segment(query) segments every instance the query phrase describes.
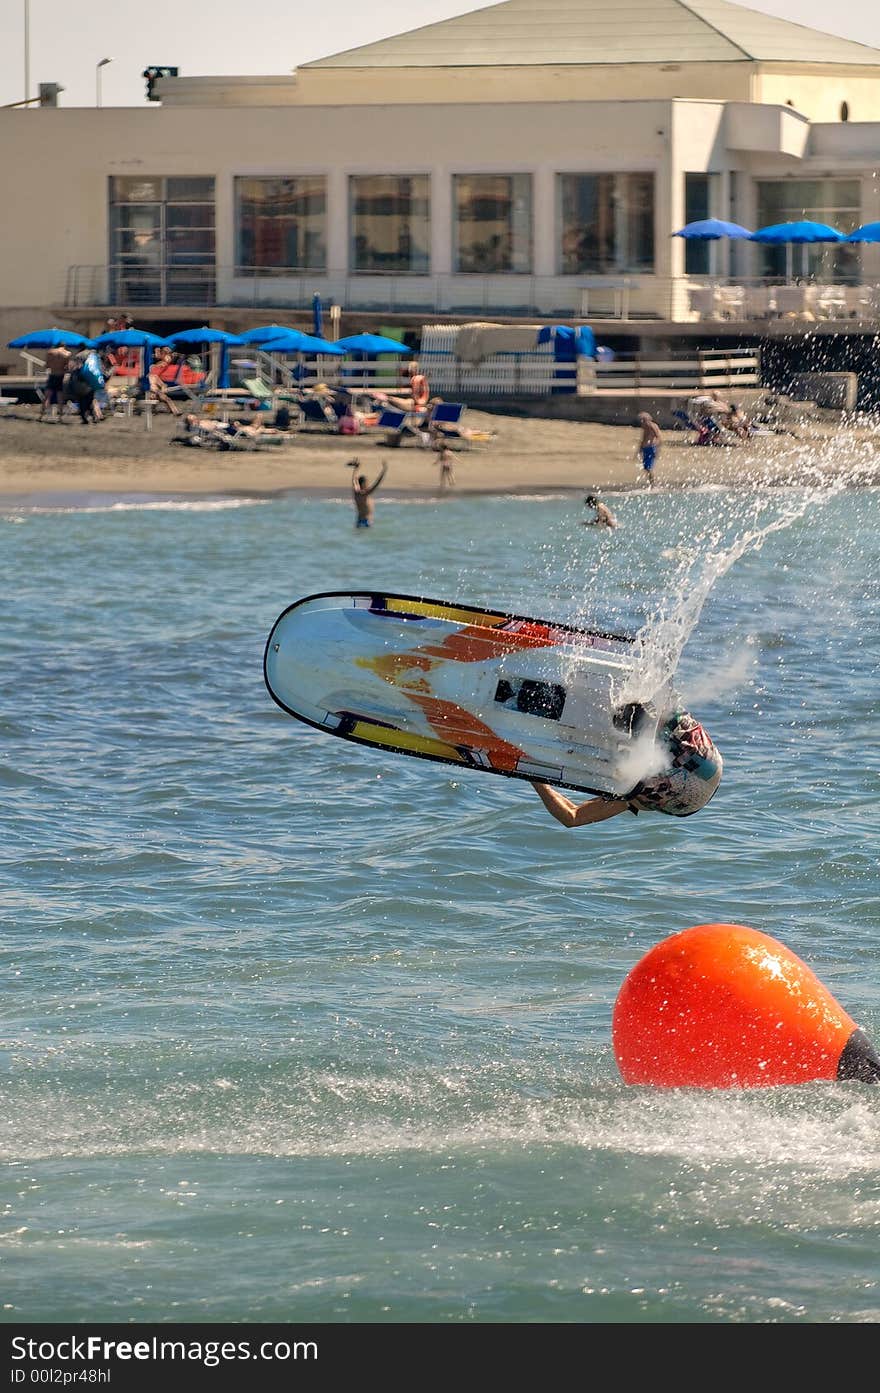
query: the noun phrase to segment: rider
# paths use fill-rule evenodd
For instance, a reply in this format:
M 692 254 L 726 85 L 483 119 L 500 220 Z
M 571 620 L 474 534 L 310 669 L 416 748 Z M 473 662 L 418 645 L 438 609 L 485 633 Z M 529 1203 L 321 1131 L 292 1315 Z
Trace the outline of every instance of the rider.
M 704 729 L 687 710 L 679 708 L 668 717 L 658 732 L 657 739 L 669 761 L 661 772 L 638 783 L 630 793 L 621 798 L 603 795 L 578 805 L 545 783 L 531 781 L 548 811 L 564 826 L 571 828 L 605 820 L 623 812 L 656 811 L 679 817 L 691 816 L 708 803 L 720 784 L 723 768 L 722 756 Z

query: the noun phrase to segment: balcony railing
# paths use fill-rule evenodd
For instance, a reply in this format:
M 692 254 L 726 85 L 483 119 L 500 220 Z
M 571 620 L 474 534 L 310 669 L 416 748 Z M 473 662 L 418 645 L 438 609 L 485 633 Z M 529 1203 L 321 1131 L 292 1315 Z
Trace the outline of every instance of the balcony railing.
M 110 307 L 182 307 L 208 309 L 232 308 L 309 311 L 316 291 L 325 302 L 335 302 L 347 310 L 391 314 L 408 313 L 545 318 L 583 316 L 584 303 L 590 302 L 590 317 L 620 317 L 621 300 L 614 287 L 625 286 L 626 312 L 634 318 L 669 319 L 681 297 L 677 282 L 651 275 L 627 277 L 543 276 L 513 273 L 488 275 L 466 274 L 414 275 L 378 272 L 366 274 L 322 270 L 296 271 L 283 267 L 252 270 L 236 266 L 219 267 L 167 265 L 136 266 L 128 265 L 75 265 L 68 267 L 63 286 L 58 287 L 58 302 L 69 308 Z
M 284 267 L 260 269 L 171 264 L 142 266 L 120 265 L 71 265 L 55 300 L 70 309 L 122 307 L 129 308 L 238 309 L 309 312 L 316 291 L 325 303 L 336 303 L 345 310 L 394 315 L 406 314 L 520 318 L 694 322 L 755 321 L 793 317 L 873 323 L 880 319 L 880 288 L 875 284 L 779 283 L 779 279 L 634 276 L 544 276 L 515 274 L 475 275 L 468 274 L 410 275 L 399 273 L 350 274 L 342 271 L 293 271 Z

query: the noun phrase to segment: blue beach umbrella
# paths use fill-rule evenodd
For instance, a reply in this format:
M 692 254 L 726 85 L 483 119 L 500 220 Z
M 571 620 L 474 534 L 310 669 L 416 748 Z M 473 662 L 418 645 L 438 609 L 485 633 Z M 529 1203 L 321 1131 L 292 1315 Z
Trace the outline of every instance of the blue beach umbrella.
M 313 335 L 316 337 L 321 337 L 323 328 L 323 307 L 321 297 L 319 293 L 315 292 L 312 298 L 312 317 Z
M 738 224 L 718 219 L 704 219 L 689 223 L 671 235 L 687 239 L 702 240 L 717 240 L 722 238 L 739 239 L 747 239 L 751 237 L 750 230 Z
M 412 350 L 400 342 L 383 336 L 363 333 L 338 340 L 338 346 L 347 352 L 371 356 L 388 353 L 411 354 Z
M 149 391 L 149 371 L 152 360 L 152 350 L 156 347 L 169 345 L 169 340 L 144 330 L 132 329 L 106 331 L 94 340 L 95 346 L 121 347 L 134 347 L 142 350 L 140 385 L 144 392 Z
M 352 335 L 337 341 L 340 348 L 348 355 L 357 360 L 362 361 L 384 355 L 399 354 L 411 355 L 412 350 L 400 342 L 381 335 L 363 333 L 356 335 Z M 369 371 L 365 362 L 361 372 L 366 386 Z M 353 370 L 347 369 L 349 374 Z
M 37 348 L 45 349 L 63 346 L 69 348 L 89 348 L 94 345 L 94 341 L 77 333 L 53 327 L 54 328 L 33 331 L 19 336 L 8 342 L 7 347 L 16 349 Z
M 290 326 L 277 324 L 271 324 L 256 327 L 246 331 L 240 335 L 244 343 L 260 346 L 269 339 L 300 332 Z
M 229 367 L 228 350 L 230 346 L 242 346 L 246 341 L 240 336 L 206 326 L 194 329 L 184 330 L 168 336 L 167 342 L 178 347 L 219 343 L 221 347 L 220 365 L 217 384 L 220 389 L 229 387 Z
M 310 355 L 328 355 L 343 356 L 345 350 L 335 343 L 295 330 L 280 332 L 273 338 L 262 341 L 260 345 L 265 352 L 282 354 L 299 353 Z
M 93 342 L 95 346 L 111 346 L 154 347 L 168 345 L 169 340 L 144 330 L 126 329 L 127 330 L 108 331 L 96 337 Z
M 848 243 L 876 243 L 880 242 L 880 222 L 872 222 L 863 225 L 853 231 L 843 239 Z
M 748 235 L 750 240 L 767 244 L 807 244 L 829 242 L 839 242 L 845 240 L 843 233 L 826 224 L 808 220 L 800 220 L 771 225 L 757 230 Z
M 786 276 L 790 279 L 792 271 L 792 261 L 791 246 L 841 242 L 845 240 L 844 234 L 829 225 L 809 220 L 800 220 L 771 225 L 757 230 L 750 234 L 750 240 L 767 245 L 786 245 Z
M 297 354 L 300 367 L 294 371 L 294 378 L 301 380 L 304 375 L 302 364 L 304 356 L 344 356 L 344 351 L 334 343 L 292 329 L 274 339 L 265 341 L 260 346 L 266 354 L 278 354 L 282 356 Z

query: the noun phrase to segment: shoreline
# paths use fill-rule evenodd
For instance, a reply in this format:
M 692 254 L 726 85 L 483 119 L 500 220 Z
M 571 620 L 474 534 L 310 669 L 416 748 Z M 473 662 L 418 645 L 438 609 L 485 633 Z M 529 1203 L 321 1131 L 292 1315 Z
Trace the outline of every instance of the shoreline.
M 384 459 L 389 471 L 378 497 L 386 501 L 577 494 L 593 490 L 619 495 L 648 489 L 636 451 L 638 432 L 635 427 L 468 411 L 466 425 L 494 432 L 491 441 L 455 451 L 456 486 L 440 494 L 436 454 L 412 444 L 389 448 L 381 437 L 295 432 L 280 445 L 256 450 L 221 450 L 173 444 L 177 419 L 157 416 L 148 432 L 141 418 L 112 418 L 84 428 L 75 420 L 39 423 L 35 408 L 21 407 L 0 417 L 0 503 L 7 509 L 79 507 L 116 501 L 160 502 L 214 499 L 269 501 L 289 496 L 350 501 L 348 462 L 355 457 L 371 482 Z M 656 491 L 719 487 L 793 486 L 833 480 L 860 486 L 880 482 L 880 426 L 811 420 L 797 425 L 793 433 L 753 437 L 739 446 L 696 447 L 688 431 L 666 431 L 654 474 Z
M 86 511 L 91 509 L 167 507 L 215 503 L 264 504 L 298 498 L 308 502 L 332 502 L 350 506 L 350 495 L 337 490 L 305 486 L 295 486 L 268 490 L 253 490 L 210 488 L 194 490 L 106 490 L 7 492 L 0 489 L 0 514 Z M 532 488 L 493 488 L 453 489 L 441 495 L 434 491 L 382 489 L 381 499 L 385 503 L 438 503 L 495 498 L 543 501 L 554 498 L 580 498 L 591 486 L 547 486 Z M 793 478 L 669 483 L 652 488 L 622 485 L 602 487 L 603 496 L 619 498 L 628 494 L 675 494 L 712 489 L 721 492 L 745 491 L 757 487 L 782 490 L 815 486 L 813 481 Z M 845 487 L 852 490 L 880 487 L 879 469 L 876 477 L 845 482 Z

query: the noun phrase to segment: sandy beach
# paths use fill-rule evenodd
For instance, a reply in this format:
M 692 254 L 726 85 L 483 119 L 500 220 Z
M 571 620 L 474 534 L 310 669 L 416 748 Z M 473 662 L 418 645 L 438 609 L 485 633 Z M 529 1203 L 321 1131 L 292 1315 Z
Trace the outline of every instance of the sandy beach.
M 371 479 L 384 459 L 389 467 L 382 494 L 432 495 L 438 492 L 439 472 L 435 454 L 412 443 L 389 449 L 380 434 L 370 433 L 354 439 L 308 431 L 292 432 L 280 445 L 245 451 L 187 447 L 173 441 L 180 422 L 165 414 L 155 415 L 149 431 L 142 417 L 112 417 L 84 428 L 73 415 L 61 422 L 38 422 L 36 406 L 21 405 L 0 416 L 0 493 L 7 501 L 77 495 L 259 495 L 301 491 L 328 496 L 347 495 L 350 477 L 347 462 L 356 456 Z M 637 457 L 638 429 L 593 423 L 519 417 L 470 409 L 464 423 L 474 430 L 495 432 L 491 441 L 455 450 L 455 494 L 518 493 L 591 489 L 618 491 L 644 487 L 644 476 Z M 802 482 L 817 464 L 825 477 L 847 472 L 858 463 L 858 482 L 880 482 L 880 428 L 875 425 L 843 426 L 831 413 L 793 424 L 792 433 L 754 437 L 738 447 L 695 447 L 692 432 L 666 432 L 654 476 L 658 488 L 714 483 L 738 484 Z

